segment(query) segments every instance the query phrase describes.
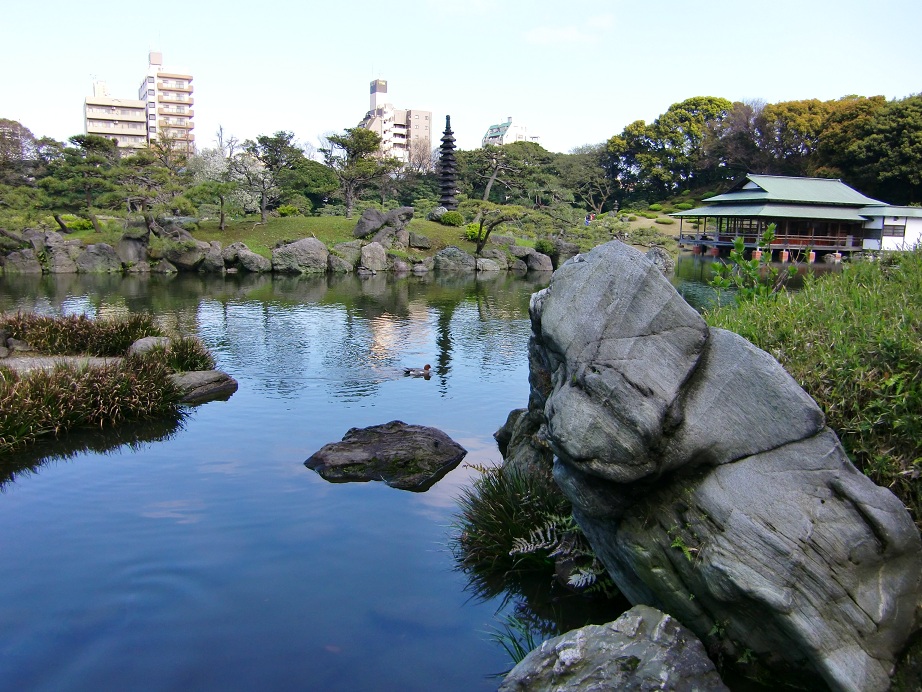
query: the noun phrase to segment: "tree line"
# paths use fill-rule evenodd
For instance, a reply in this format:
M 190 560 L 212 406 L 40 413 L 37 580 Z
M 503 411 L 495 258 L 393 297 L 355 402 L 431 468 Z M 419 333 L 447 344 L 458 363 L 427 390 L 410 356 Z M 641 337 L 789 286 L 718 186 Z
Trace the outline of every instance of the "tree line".
M 584 213 L 602 213 L 627 206 L 640 207 L 688 191 L 698 196 L 719 191 L 747 172 L 799 176 L 836 177 L 869 195 L 894 204 L 922 203 L 922 94 L 900 99 L 852 96 L 830 101 L 734 102 L 715 97 L 695 97 L 676 103 L 651 123 L 635 121 L 605 142 L 581 146 L 568 153 L 551 153 L 536 143 L 523 142 L 456 152 L 459 199 L 540 212 L 561 224 L 578 223 Z M 158 214 L 196 214 L 206 207 L 224 227 L 226 215 L 259 214 L 264 222 L 270 214 L 352 214 L 356 205 L 411 206 L 427 209 L 438 203 L 438 175 L 428 156 L 405 165 L 377 154 L 381 139 L 373 132 L 356 127 L 324 137 L 318 150 L 300 145 L 290 130 L 241 141 L 218 130 L 215 146 L 190 155 L 166 137 L 146 149 L 127 154 L 105 137 L 77 134 L 64 143 L 35 135 L 22 123 L 0 118 L 0 215 L 9 219 L 12 212 L 25 222 L 40 215 L 53 218 L 63 230 L 73 230 L 73 216 L 99 229 L 97 212 L 118 210 L 142 215 L 152 227 Z

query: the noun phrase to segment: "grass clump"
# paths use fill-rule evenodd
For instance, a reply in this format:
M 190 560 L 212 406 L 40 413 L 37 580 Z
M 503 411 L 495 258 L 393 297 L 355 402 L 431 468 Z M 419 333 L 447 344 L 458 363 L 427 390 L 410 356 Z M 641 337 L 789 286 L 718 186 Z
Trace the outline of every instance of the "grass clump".
M 146 336 L 160 336 L 161 332 L 156 326 L 151 315 L 143 313 L 135 314 L 116 320 L 91 320 L 84 315 L 60 317 L 51 317 L 25 313 L 20 313 L 0 318 L 0 328 L 6 328 L 12 337 L 26 342 L 35 350 L 50 355 L 70 355 L 81 354 L 97 356 L 116 356 L 125 353 L 134 341 Z
M 56 437 L 76 427 L 110 427 L 126 421 L 168 417 L 178 420 L 183 415 L 179 404 L 182 394 L 171 378 L 172 370 L 163 362 L 153 357 L 132 355 L 117 364 L 103 367 L 81 369 L 60 365 L 49 371 L 40 370 L 21 376 L 11 369 L 0 367 L 0 454 L 11 452 L 44 437 Z
M 214 358 L 204 345 L 197 338 L 191 337 L 172 338 L 168 347 L 156 345 L 148 352 L 149 356 L 162 362 L 173 371 L 181 372 L 212 370 L 215 366 Z
M 485 581 L 500 577 L 542 574 L 553 575 L 560 560 L 572 566 L 566 584 L 575 592 L 600 593 L 610 597 L 617 593 L 615 586 L 594 554 L 581 530 L 572 517 L 570 504 L 549 475 L 521 472 L 513 468 L 479 468 L 482 474 L 471 487 L 464 490 L 459 500 L 460 511 L 455 522 L 455 557 L 461 569 Z
M 922 256 L 922 248 L 909 252 L 886 254 L 877 261 L 848 264 L 842 272 L 815 279 L 809 275 L 801 292 L 782 292 L 770 300 L 754 300 L 715 309 L 705 314 L 709 325 L 735 331 L 775 357 L 819 404 L 856 466 L 878 484 L 889 488 L 908 506 L 918 524 L 922 518 L 922 489 L 919 479 L 922 468 Z

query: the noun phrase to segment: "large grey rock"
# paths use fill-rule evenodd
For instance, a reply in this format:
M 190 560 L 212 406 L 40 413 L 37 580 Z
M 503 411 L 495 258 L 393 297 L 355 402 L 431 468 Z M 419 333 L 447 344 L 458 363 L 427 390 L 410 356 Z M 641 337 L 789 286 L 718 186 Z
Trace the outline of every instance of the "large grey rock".
M 646 256 L 666 277 L 670 276 L 674 273 L 675 265 L 675 261 L 669 253 L 661 247 L 657 246 L 653 246 L 647 251 Z
M 220 241 L 211 241 L 209 250 L 205 252 L 205 256 L 199 267 L 199 271 L 210 273 L 222 273 L 226 270 Z
M 100 243 L 87 246 L 82 254 L 76 259 L 77 270 L 82 273 L 104 273 L 119 272 L 123 269 L 121 262 L 113 247 L 104 243 Z
M 690 631 L 673 618 L 653 608 L 641 605 L 633 607 L 613 622 L 602 625 L 590 625 L 549 640 L 528 654 L 505 678 L 499 689 L 503 692 L 525 691 L 532 692 L 584 692 L 592 690 L 647 691 L 655 690 L 715 692 L 727 690 L 702 644 Z
M 372 271 L 383 271 L 387 269 L 387 257 L 385 249 L 378 242 L 372 242 L 361 248 L 361 254 L 360 265 L 365 268 Z
M 495 261 L 488 258 L 481 257 L 476 259 L 475 267 L 477 272 L 497 272 L 501 270 L 500 265 Z
M 212 248 L 209 244 L 202 241 L 190 240 L 186 240 L 181 242 L 169 244 L 163 252 L 163 257 L 180 271 L 185 272 L 197 271 L 205 259 L 207 253 L 212 252 Z
M 454 246 L 450 246 L 434 254 L 434 269 L 446 272 L 474 272 L 476 267 L 475 257 Z
M 363 212 L 353 231 L 353 236 L 358 239 L 363 239 L 375 234 L 381 228 L 385 225 L 386 215 L 384 212 L 376 208 L 370 207 Z
M 31 248 L 10 252 L 3 260 L 3 267 L 5 272 L 23 274 L 41 274 L 43 270 L 34 250 Z
M 128 354 L 138 354 L 145 353 L 155 348 L 159 348 L 168 349 L 172 342 L 169 337 L 157 336 L 147 336 L 139 339 L 132 343 L 128 350 Z
M 408 239 L 408 246 L 415 249 L 430 249 L 432 246 L 432 241 L 426 236 L 412 232 L 409 232 Z
M 922 548 L 918 532 L 901 502 L 854 469 L 816 405 L 772 357 L 730 332 L 709 329 L 651 262 L 629 247 L 615 241 L 573 258 L 558 269 L 547 288 L 531 298 L 533 337 L 530 347 L 530 412 L 545 419 L 546 440 L 555 454 L 554 477 L 573 504 L 575 517 L 621 591 L 634 603 L 656 606 L 672 614 L 701 637 L 720 633 L 711 643 L 733 656 L 748 650 L 766 662 L 815 671 L 835 690 L 885 690 L 895 655 L 912 631 L 921 593 Z
M 499 248 L 488 248 L 482 250 L 481 257 L 489 259 L 496 263 L 500 269 L 505 270 L 509 268 L 509 260 L 505 251 Z
M 355 265 L 349 262 L 345 259 L 331 252 L 328 257 L 328 272 L 335 274 L 350 273 L 355 269 Z
M 510 254 L 515 257 L 519 259 L 523 259 L 527 257 L 527 256 L 536 252 L 534 248 L 528 247 L 520 246 L 514 245 L 508 245 L 506 246 Z
M 549 256 L 542 253 L 535 252 L 526 255 L 524 258 L 525 263 L 529 270 L 534 271 L 553 271 L 553 265 L 552 260 Z
M 120 238 L 115 247 L 116 252 L 120 260 L 124 265 L 129 266 L 147 261 L 148 245 L 147 239 L 149 236 L 149 232 L 144 238 L 138 238 L 125 234 Z
M 272 255 L 272 267 L 275 272 L 284 273 L 323 273 L 327 272 L 328 256 L 329 252 L 324 244 L 316 238 L 304 238 L 293 243 L 287 244 L 273 250 Z
M 162 259 L 151 267 L 151 272 L 159 274 L 174 274 L 178 272 L 176 267 L 166 259 Z
M 331 251 L 331 255 L 335 255 L 341 258 L 354 269 L 359 263 L 361 258 L 362 240 L 354 241 L 336 244 Z
M 236 268 L 243 271 L 255 273 L 268 272 L 272 270 L 272 263 L 266 258 L 252 251 L 243 242 L 236 242 L 223 249 L 222 254 L 223 261 L 225 266 Z
M 174 373 L 171 377 L 174 383 L 183 393 L 182 403 L 198 404 L 219 399 L 224 400 L 234 393 L 238 387 L 237 381 L 225 372 L 218 370 L 209 370 L 207 371 L 194 371 L 178 373 Z
M 380 480 L 395 488 L 414 491 L 425 491 L 452 469 L 457 466 L 467 451 L 439 429 L 393 421 L 386 424 L 349 430 L 340 442 L 327 444 L 306 461 L 305 465 L 315 471 L 328 481 L 341 482 Z
M 58 274 L 62 274 L 77 273 L 78 267 L 74 255 L 79 256 L 79 252 L 74 253 L 75 247 L 62 244 L 46 245 L 46 266 L 49 273 Z
M 401 207 L 385 213 L 373 208 L 366 209 L 357 223 L 353 233 L 355 238 L 361 239 L 375 236 L 375 241 L 383 244 L 384 239 L 394 236 L 397 232 L 403 230 L 408 222 L 413 218 L 413 207 Z

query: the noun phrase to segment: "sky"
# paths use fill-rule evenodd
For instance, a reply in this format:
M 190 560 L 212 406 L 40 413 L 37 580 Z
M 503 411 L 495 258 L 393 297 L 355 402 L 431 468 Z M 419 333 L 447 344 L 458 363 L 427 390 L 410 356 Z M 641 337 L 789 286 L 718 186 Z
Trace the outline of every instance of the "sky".
M 214 146 L 218 128 L 240 140 L 281 131 L 293 132 L 298 142 L 316 147 L 321 135 L 356 126 L 369 108 L 369 82 L 387 79 L 389 100 L 397 108 L 433 111 L 435 147 L 449 114 L 459 149 L 476 149 L 489 126 L 511 118 L 550 151 L 562 152 L 607 140 L 635 120 L 653 121 L 672 104 L 694 96 L 718 96 L 734 101 L 762 100 L 769 103 L 807 98 L 834 99 L 851 94 L 900 98 L 922 92 L 922 55 L 917 36 L 922 20 L 920 0 L 775 0 L 759 3 L 730 0 L 491 0 L 310 1 L 160 0 L 154 4 L 104 0 L 87 3 L 36 0 L 6 4 L 0 25 L 1 80 L 0 117 L 18 121 L 37 135 L 63 140 L 83 131 L 83 103 L 95 80 L 106 81 L 111 97 L 135 99 L 152 50 L 163 53 L 164 69 L 193 74 L 196 143 L 200 149 Z

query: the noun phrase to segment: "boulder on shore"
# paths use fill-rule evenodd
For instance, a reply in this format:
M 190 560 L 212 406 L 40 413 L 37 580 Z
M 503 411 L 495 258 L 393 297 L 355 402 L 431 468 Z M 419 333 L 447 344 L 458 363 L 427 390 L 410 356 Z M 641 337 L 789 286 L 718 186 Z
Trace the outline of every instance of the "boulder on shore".
M 602 625 L 590 625 L 548 640 L 531 652 L 506 675 L 499 692 L 581 692 L 588 690 L 694 690 L 702 692 L 723 692 L 727 690 L 702 644 L 692 633 L 673 618 L 653 608 L 641 605 L 633 607 L 613 622 Z
M 442 431 L 434 428 L 393 421 L 382 425 L 350 429 L 340 441 L 326 445 L 305 461 L 305 465 L 330 482 L 361 482 L 379 479 L 394 488 L 419 492 L 427 490 L 446 474 L 458 465 L 467 451 Z
M 772 357 L 735 334 L 708 327 L 655 266 L 639 252 L 615 240 L 574 258 L 558 268 L 548 287 L 531 297 L 530 412 L 542 418 L 545 440 L 554 452 L 554 477 L 572 503 L 574 516 L 618 587 L 631 602 L 661 608 L 730 657 L 749 651 L 767 665 L 817 673 L 834 690 L 886 690 L 895 658 L 914 629 L 916 611 L 922 597 L 922 544 L 914 523 L 900 501 L 854 468 L 818 407 Z
M 319 240 L 312 237 L 299 240 L 274 249 L 272 253 L 272 268 L 274 272 L 299 274 L 310 273 L 326 273 L 329 253 L 325 245 Z

